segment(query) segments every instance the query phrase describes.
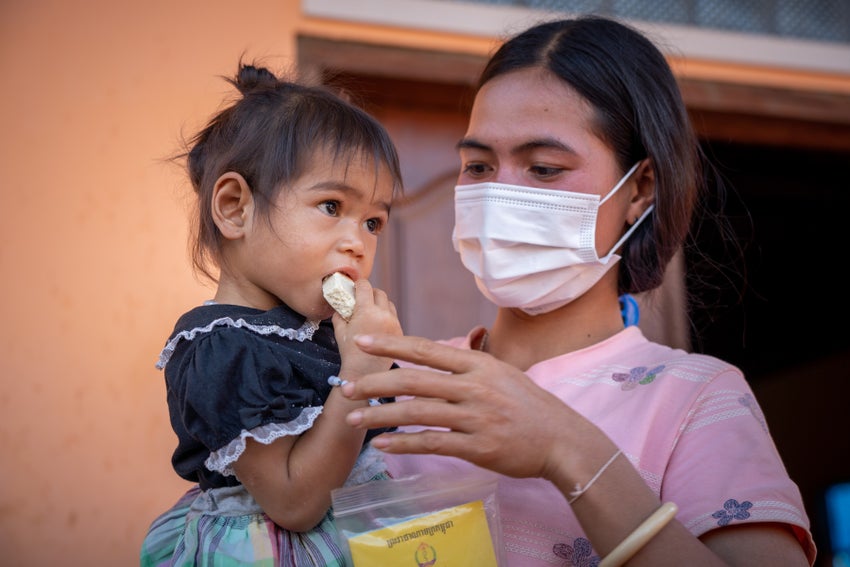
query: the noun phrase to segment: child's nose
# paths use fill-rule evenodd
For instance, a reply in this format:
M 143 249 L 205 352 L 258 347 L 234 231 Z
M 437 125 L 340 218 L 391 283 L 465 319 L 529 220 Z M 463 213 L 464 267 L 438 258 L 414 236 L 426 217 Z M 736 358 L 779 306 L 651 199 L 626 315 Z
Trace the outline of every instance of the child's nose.
M 365 245 L 361 227 L 356 223 L 346 223 L 340 242 L 340 247 L 346 252 L 352 253 L 356 255 L 362 255 L 365 250 Z

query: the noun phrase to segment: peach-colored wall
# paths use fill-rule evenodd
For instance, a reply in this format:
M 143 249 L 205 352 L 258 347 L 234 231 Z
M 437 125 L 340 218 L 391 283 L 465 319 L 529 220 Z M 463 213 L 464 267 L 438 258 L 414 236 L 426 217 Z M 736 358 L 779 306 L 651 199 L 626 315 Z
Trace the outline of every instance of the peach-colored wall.
M 180 130 L 193 131 L 217 108 L 228 87 L 217 75 L 233 74 L 240 54 L 263 58 L 276 69 L 292 65 L 294 28 L 301 17 L 299 0 L 257 0 L 242 4 L 221 0 L 115 2 L 107 0 L 3 2 L 0 8 L 0 129 L 0 316 L 0 563 L 7 565 L 66 565 L 109 566 L 138 564 L 138 547 L 150 521 L 186 488 L 169 467 L 174 441 L 168 422 L 161 374 L 153 365 L 177 314 L 210 295 L 193 277 L 186 256 L 185 187 L 180 169 L 158 160 L 176 150 Z
M 180 168 L 161 160 L 178 150 L 179 134 L 195 132 L 233 91 L 219 76 L 233 74 L 241 54 L 278 70 L 295 68 L 295 33 L 299 29 L 399 43 L 440 44 L 463 50 L 448 36 L 304 18 L 299 0 L 257 0 L 241 4 L 223 0 L 117 2 L 110 0 L 35 0 L 0 4 L 0 133 L 0 381 L 0 563 L 8 565 L 85 565 L 89 567 L 138 564 L 138 548 L 150 522 L 188 487 L 169 467 L 175 440 L 169 425 L 162 376 L 153 364 L 178 315 L 211 295 L 193 276 L 186 255 L 187 188 Z M 483 53 L 492 42 L 472 39 L 472 49 Z

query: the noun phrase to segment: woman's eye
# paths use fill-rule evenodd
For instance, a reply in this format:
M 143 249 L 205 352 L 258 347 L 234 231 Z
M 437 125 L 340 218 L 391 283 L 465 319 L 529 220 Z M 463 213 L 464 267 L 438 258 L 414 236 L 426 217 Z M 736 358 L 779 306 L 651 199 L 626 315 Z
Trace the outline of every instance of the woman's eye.
M 365 221 L 365 225 L 367 230 L 371 233 L 376 234 L 380 233 L 382 229 L 384 224 L 382 220 L 377 218 L 372 218 Z
M 320 204 L 319 207 L 321 209 L 327 214 L 331 216 L 335 216 L 338 214 L 339 202 L 332 200 L 328 200 L 330 201 L 325 201 Z
M 464 166 L 463 171 L 464 174 L 474 177 L 483 175 L 489 171 L 489 167 L 484 164 L 480 163 L 469 163 Z
M 543 166 L 533 166 L 529 169 L 533 175 L 538 178 L 549 178 L 559 174 L 564 170 L 562 168 Z

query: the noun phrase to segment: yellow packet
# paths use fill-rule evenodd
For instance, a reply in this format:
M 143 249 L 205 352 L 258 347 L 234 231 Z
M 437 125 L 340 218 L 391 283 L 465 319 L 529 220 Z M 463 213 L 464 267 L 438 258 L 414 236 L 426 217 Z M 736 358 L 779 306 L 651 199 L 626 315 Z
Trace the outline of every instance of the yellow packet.
M 498 567 L 503 564 L 500 521 L 496 496 L 497 475 L 481 468 L 456 475 L 438 477 L 426 475 L 373 481 L 332 491 L 332 509 L 341 547 L 347 555 L 348 564 L 358 567 L 469 567 Z
M 385 567 L 389 565 L 425 567 L 429 566 L 450 567 L 467 567 L 472 564 L 478 567 L 498 567 L 483 502 L 478 500 L 456 506 L 351 537 L 348 542 L 354 567 Z

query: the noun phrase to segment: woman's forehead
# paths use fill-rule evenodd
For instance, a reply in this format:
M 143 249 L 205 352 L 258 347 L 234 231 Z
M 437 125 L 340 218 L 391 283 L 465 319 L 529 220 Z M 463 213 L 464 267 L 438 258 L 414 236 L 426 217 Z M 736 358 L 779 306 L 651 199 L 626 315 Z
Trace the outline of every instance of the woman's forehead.
M 597 138 L 592 127 L 593 110 L 590 104 L 568 85 L 551 73 L 541 69 L 524 69 L 505 74 L 491 80 L 480 89 L 474 102 L 465 139 L 486 145 L 514 147 L 547 141 L 576 149 L 589 143 L 588 138 Z

